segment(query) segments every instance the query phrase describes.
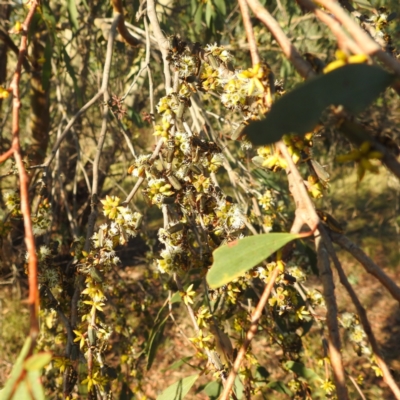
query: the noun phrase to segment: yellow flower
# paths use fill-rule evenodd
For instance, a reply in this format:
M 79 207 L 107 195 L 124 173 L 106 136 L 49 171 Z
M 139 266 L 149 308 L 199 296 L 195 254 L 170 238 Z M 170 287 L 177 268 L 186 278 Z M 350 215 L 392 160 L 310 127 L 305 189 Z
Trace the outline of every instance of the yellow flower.
M 369 59 L 367 55 L 363 54 L 358 54 L 351 56 L 349 56 L 341 50 L 337 50 L 335 54 L 337 59 L 326 66 L 323 71 L 325 74 L 330 72 L 334 70 L 347 64 L 362 63 L 366 63 Z

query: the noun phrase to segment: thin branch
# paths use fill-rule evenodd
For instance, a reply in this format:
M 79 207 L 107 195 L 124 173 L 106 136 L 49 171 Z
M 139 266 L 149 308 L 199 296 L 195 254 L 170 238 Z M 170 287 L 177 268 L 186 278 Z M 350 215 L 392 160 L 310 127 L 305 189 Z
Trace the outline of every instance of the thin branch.
M 353 256 L 357 260 L 358 260 L 368 273 L 372 275 L 387 289 L 394 299 L 396 299 L 400 304 L 400 289 L 398 285 L 376 264 L 367 256 L 361 248 L 360 248 L 348 238 L 344 235 L 330 231 L 329 234 L 334 242 L 341 246 L 345 250 Z
M 226 382 L 223 392 L 219 400 L 228 400 L 237 374 L 243 361 L 249 346 L 257 331 L 259 321 L 262 315 L 263 310 L 266 304 L 271 293 L 272 289 L 279 274 L 279 269 L 275 268 L 271 275 L 268 283 L 265 288 L 263 293 L 255 309 L 251 318 L 251 325 L 249 331 L 247 332 L 245 340 L 242 345 L 235 360 L 234 364 Z
M 361 322 L 372 348 L 378 365 L 382 372 L 383 379 L 392 391 L 396 399 L 400 400 L 400 390 L 393 378 L 393 377 L 388 366 L 384 360 L 380 351 L 378 344 L 374 335 L 365 310 L 348 280 L 334 249 L 328 237 L 324 242 L 328 251 L 329 255 L 333 262 L 339 276 L 341 284 L 345 287 L 352 301 L 355 306 Z M 324 240 L 327 233 L 323 233 Z
M 292 63 L 300 75 L 305 79 L 315 75 L 315 73 L 309 63 L 304 60 L 300 54 L 292 44 L 278 23 L 262 5 L 258 0 L 247 0 L 247 2 L 256 17 L 264 24 L 274 37 L 281 48 L 284 54 Z
M 162 54 L 164 69 L 164 75 L 165 85 L 167 93 L 171 90 L 171 75 L 169 65 L 167 58 L 168 57 L 169 45 L 168 41 L 165 37 L 160 27 L 155 8 L 155 0 L 147 0 L 147 14 L 160 50 Z
M 308 0 L 298 0 L 299 3 L 314 13 L 316 17 L 328 27 L 335 36 L 337 40 L 339 47 L 345 50 L 349 50 L 351 52 L 355 54 L 362 54 L 362 48 L 350 38 L 347 35 L 343 30 L 340 23 L 330 15 L 329 15 L 321 9 L 316 6 L 312 1 Z
M 124 17 L 124 13 L 121 0 L 111 0 L 111 4 L 113 8 L 115 16 L 115 17 L 120 16 L 118 24 L 118 32 L 127 43 L 132 46 L 135 47 L 139 46 L 141 44 L 135 37 L 131 35 L 125 24 Z
M 323 285 L 323 292 L 327 309 L 327 317 L 326 321 L 329 333 L 328 346 L 329 356 L 334 378 L 336 389 L 338 399 L 345 400 L 349 398 L 345 380 L 345 374 L 341 354 L 341 342 L 340 338 L 338 320 L 336 298 L 335 298 L 333 278 L 328 255 L 325 245 L 320 235 L 315 237 L 317 253 L 318 258 L 317 263 L 319 271 L 319 275 Z M 320 230 L 324 229 L 323 227 L 319 227 Z
M 253 29 L 247 4 L 246 0 L 238 0 L 242 16 L 244 26 L 246 33 L 247 38 L 253 66 L 260 63 L 260 57 L 258 51 Z
M 21 106 L 20 97 L 20 88 L 21 68 L 27 52 L 28 29 L 38 6 L 38 0 L 31 2 L 29 13 L 22 25 L 22 35 L 16 69 L 10 86 L 13 94 L 12 127 L 12 149 L 18 170 L 20 183 L 20 188 L 21 210 L 23 216 L 25 235 L 25 242 L 29 258 L 28 263 L 29 296 L 28 301 L 30 309 L 30 336 L 32 340 L 32 349 L 35 344 L 37 336 L 39 332 L 39 323 L 38 319 L 39 303 L 38 283 L 37 274 L 37 260 L 36 249 L 32 226 L 31 214 L 29 200 L 29 179 L 22 159 L 19 134 L 20 126 L 19 110 Z
M 400 77 L 400 63 L 393 57 L 387 53 L 359 26 L 357 24 L 345 11 L 338 2 L 330 0 L 315 0 L 327 10 L 334 15 L 337 20 L 344 26 L 365 54 L 372 56 L 376 56 L 379 60 L 394 72 Z

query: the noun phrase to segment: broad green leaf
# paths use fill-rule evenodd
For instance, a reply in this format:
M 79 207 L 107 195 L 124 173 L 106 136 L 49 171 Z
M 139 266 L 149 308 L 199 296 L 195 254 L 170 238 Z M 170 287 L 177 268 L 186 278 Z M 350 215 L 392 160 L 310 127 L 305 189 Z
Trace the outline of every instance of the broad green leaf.
M 27 381 L 30 390 L 33 395 L 34 400 L 44 400 L 46 399 L 44 390 L 41 379 L 41 371 L 35 370 L 33 371 L 29 371 L 25 379 Z
M 29 389 L 26 379 L 24 379 L 18 383 L 17 387 L 12 397 L 5 397 L 1 397 L 1 399 L 22 400 L 22 399 L 27 400 L 35 400 L 31 395 Z M 2 395 L 3 396 L 3 393 L 1 393 Z
M 260 235 L 247 237 L 227 244 L 220 247 L 213 252 L 214 260 L 213 264 L 207 274 L 207 281 L 210 287 L 214 289 L 228 283 L 238 277 L 264 260 L 272 254 L 291 241 L 300 237 L 299 235 L 287 233 L 270 233 Z
M 204 388 L 204 392 L 209 396 L 210 400 L 217 400 L 221 394 L 223 389 L 223 387 L 221 383 L 220 382 L 212 381 L 213 382 L 209 382 Z
M 24 363 L 24 368 L 29 371 L 40 370 L 50 362 L 52 357 L 52 354 L 48 352 L 42 352 L 33 355 L 27 359 Z
M 215 4 L 218 9 L 218 10 L 221 14 L 225 16 L 226 14 L 226 7 L 225 0 L 214 0 Z
M 9 399 L 14 389 L 15 384 L 20 377 L 23 369 L 23 363 L 30 349 L 31 345 L 31 339 L 29 336 L 25 341 L 24 345 L 13 367 L 10 377 L 7 381 L 5 387 L 0 394 L 0 400 Z M 26 398 L 24 397 L 19 397 L 22 398 Z M 26 397 L 28 400 L 29 397 Z
M 182 300 L 181 296 L 179 292 L 177 292 L 173 294 L 170 301 L 171 304 L 178 303 L 182 301 Z
M 206 24 L 209 29 L 211 25 L 211 20 L 212 20 L 215 14 L 211 0 L 208 0 L 206 6 Z
M 282 381 L 273 381 L 266 385 L 271 389 L 277 391 L 277 392 L 285 394 L 289 396 L 292 396 L 293 394 Z
M 379 67 L 363 64 L 350 64 L 323 75 L 311 79 L 300 85 L 277 101 L 272 107 L 265 119 L 251 123 L 243 131 L 255 145 L 264 145 L 274 143 L 282 138 L 284 134 L 294 133 L 302 135 L 313 130 L 319 121 L 322 112 L 330 105 L 343 105 L 348 112 L 355 113 L 360 112 L 375 100 L 384 89 L 390 85 L 395 77 Z
M 236 376 L 234 383 L 234 389 L 237 399 L 239 400 L 243 398 L 244 388 L 244 386 L 239 376 Z
M 262 366 L 258 366 L 255 373 L 255 377 L 258 383 L 259 382 L 265 382 L 270 375 L 270 374 L 266 369 L 266 368 Z
M 193 385 L 196 381 L 199 376 L 200 375 L 196 374 L 179 380 L 180 381 L 176 382 L 163 391 L 158 397 L 157 395 L 157 400 L 182 400 L 190 390 Z
M 192 359 L 194 357 L 190 356 L 186 356 L 188 357 L 184 357 L 178 360 L 171 365 L 165 369 L 163 371 L 176 369 L 180 367 L 185 364 L 188 364 L 188 361 Z
M 285 367 L 293 372 L 299 376 L 309 381 L 317 379 L 320 379 L 318 375 L 311 369 L 305 367 L 304 364 L 297 362 L 293 361 L 289 361 L 285 363 Z
M 67 0 L 67 4 L 69 19 L 71 24 L 75 30 L 78 30 L 79 26 L 78 19 L 78 13 L 75 0 Z
M 194 18 L 195 28 L 196 32 L 200 32 L 202 28 L 202 20 L 204 4 L 202 3 L 200 3 L 195 13 Z

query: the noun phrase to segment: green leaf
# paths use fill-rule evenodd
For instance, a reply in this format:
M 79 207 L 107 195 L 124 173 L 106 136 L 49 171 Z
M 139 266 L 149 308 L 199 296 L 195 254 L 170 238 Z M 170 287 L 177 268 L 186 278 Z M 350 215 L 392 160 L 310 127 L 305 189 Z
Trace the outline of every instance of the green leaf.
M 182 301 L 182 300 L 181 296 L 179 292 L 177 292 L 173 294 L 170 301 L 171 304 L 178 303 Z
M 184 357 L 178 360 L 171 365 L 162 371 L 177 369 L 183 365 L 189 363 L 187 362 L 193 358 L 192 356 L 186 356 L 188 357 Z
M 269 387 L 269 388 L 280 393 L 286 394 L 286 395 L 290 396 L 294 395 L 293 394 L 287 387 L 283 382 L 279 381 L 273 381 L 266 385 Z
M 287 233 L 271 233 L 248 237 L 227 244 L 220 247 L 213 252 L 214 260 L 213 264 L 207 274 L 207 281 L 211 289 L 215 289 L 223 285 L 244 274 L 244 273 L 258 264 L 289 242 L 300 237 L 299 235 Z
M 24 363 L 24 368 L 29 371 L 31 371 L 40 370 L 50 362 L 52 357 L 52 354 L 48 352 L 42 352 L 33 355 L 27 359 Z
M 224 16 L 226 15 L 226 7 L 225 0 L 214 0 L 216 6 L 219 12 Z
M 148 358 L 147 363 L 147 367 L 146 365 L 147 370 L 150 370 L 155 358 L 158 347 L 160 344 L 162 339 L 166 321 L 170 317 L 167 315 L 161 322 L 154 327 L 153 327 L 152 331 L 150 335 L 149 343 L 147 352 Z
M 212 20 L 215 14 L 215 13 L 211 0 L 208 0 L 206 6 L 206 24 L 209 29 L 211 25 L 211 20 Z
M 78 13 L 75 0 L 67 0 L 67 6 L 68 10 L 69 20 L 71 24 L 75 30 L 78 30 L 79 26 L 78 19 Z
M 14 389 L 15 384 L 20 378 L 23 368 L 23 363 L 31 347 L 31 339 L 29 336 L 25 341 L 24 345 L 14 365 L 9 379 L 8 379 L 4 388 L 0 394 L 0 400 L 9 399 Z M 20 399 L 29 399 L 30 397 L 21 396 Z M 22 385 L 18 385 L 19 388 Z M 15 392 L 14 397 L 15 398 L 16 393 Z
M 264 120 L 252 122 L 243 131 L 255 145 L 265 145 L 273 143 L 281 139 L 284 134 L 293 133 L 302 135 L 313 130 L 319 121 L 322 112 L 330 105 L 343 105 L 348 112 L 355 113 L 360 112 L 376 99 L 383 90 L 393 82 L 394 77 L 379 67 L 363 64 L 349 64 L 324 75 L 308 80 L 281 98 L 274 104 Z
M 180 381 L 176 382 L 163 391 L 158 397 L 157 395 L 157 400 L 179 400 L 183 399 L 190 390 L 193 385 L 196 381 L 199 376 L 200 375 L 196 374 L 179 380 Z
M 196 32 L 200 32 L 202 28 L 202 18 L 204 5 L 202 2 L 198 7 L 194 16 L 195 30 Z
M 265 382 L 269 376 L 270 375 L 266 368 L 262 366 L 258 366 L 255 373 L 255 377 L 258 383 L 259 382 Z
M 209 382 L 204 388 L 204 392 L 209 396 L 210 400 L 217 400 L 221 394 L 223 389 L 223 387 L 221 383 L 220 382 L 212 381 L 213 382 Z
M 23 381 L 20 381 L 12 397 L 11 398 L 7 397 L 3 397 L 3 392 L 1 393 L 2 397 L 0 397 L 1 399 L 22 400 L 20 399 L 29 400 L 34 400 L 31 395 L 29 390 L 28 385 L 26 380 L 21 380 Z
M 41 371 L 35 370 L 33 371 L 29 371 L 25 379 L 27 382 L 30 390 L 33 395 L 34 400 L 44 400 L 46 399 L 41 379 Z M 15 397 L 16 399 L 20 399 L 21 398 Z
M 239 376 L 236 376 L 234 383 L 234 391 L 238 400 L 242 399 L 243 398 L 244 390 L 244 386 Z
M 311 369 L 305 367 L 304 364 L 297 362 L 293 361 L 289 361 L 285 363 L 285 367 L 293 372 L 299 376 L 309 381 L 317 379 L 320 379 L 318 375 Z

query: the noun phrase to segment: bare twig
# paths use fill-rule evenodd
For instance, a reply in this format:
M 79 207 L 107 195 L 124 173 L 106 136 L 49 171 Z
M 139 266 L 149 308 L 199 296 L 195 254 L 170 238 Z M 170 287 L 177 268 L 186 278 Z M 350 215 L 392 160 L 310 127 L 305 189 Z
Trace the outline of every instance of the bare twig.
M 339 2 L 328 0 L 317 0 L 317 2 L 334 15 L 337 20 L 343 25 L 364 53 L 371 56 L 375 56 L 383 63 L 400 77 L 400 63 L 393 57 L 387 53 L 359 26 L 357 24 L 346 12 L 341 6 Z
M 135 37 L 131 35 L 127 28 L 125 24 L 124 17 L 124 13 L 121 0 L 111 0 L 111 4 L 113 8 L 115 16 L 120 15 L 119 21 L 118 24 L 118 31 L 119 33 L 126 42 L 130 45 L 134 47 L 136 47 L 141 44 L 140 43 Z
M 310 64 L 303 59 L 281 28 L 279 24 L 261 4 L 258 0 L 247 0 L 247 2 L 256 17 L 269 29 L 281 48 L 284 54 L 292 63 L 300 75 L 304 78 L 308 78 L 315 75 Z
M 345 374 L 341 354 L 341 342 L 340 338 L 337 314 L 337 309 L 332 272 L 330 266 L 328 254 L 321 236 L 317 235 L 315 239 L 318 259 L 317 263 L 319 271 L 319 275 L 323 285 L 323 291 L 327 309 L 327 317 L 326 321 L 329 333 L 328 348 L 330 361 L 333 373 L 338 399 L 348 400 L 348 393 L 345 381 Z M 324 229 L 321 225 L 319 229 Z
M 339 276 L 341 284 L 345 287 L 356 309 L 365 332 L 368 338 L 374 353 L 378 365 L 382 371 L 383 379 L 392 391 L 396 399 L 400 400 L 400 390 L 393 378 L 393 377 L 388 366 L 384 360 L 380 351 L 378 344 L 374 335 L 365 310 L 348 280 L 344 272 L 340 262 L 332 245 L 328 238 L 325 240 L 327 233 L 323 232 L 324 242 L 328 251 L 329 255 L 333 262 Z
M 387 289 L 394 299 L 396 299 L 400 304 L 400 289 L 398 285 L 376 264 L 364 253 L 365 252 L 344 235 L 330 231 L 329 233 L 333 241 L 339 245 L 349 253 L 357 260 L 358 260 L 368 273 L 372 275 Z
M 262 315 L 263 310 L 266 304 L 271 293 L 272 289 L 279 274 L 279 269 L 275 268 L 271 274 L 269 281 L 265 288 L 263 293 L 252 315 L 251 320 L 251 325 L 249 331 L 247 332 L 245 340 L 242 345 L 235 360 L 234 364 L 226 382 L 223 392 L 219 400 L 228 400 L 237 374 L 245 356 L 248 348 L 257 331 L 259 321 Z
M 152 30 L 153 28 L 154 35 L 158 43 L 159 48 L 162 54 L 163 61 L 164 67 L 164 74 L 165 86 L 168 94 L 171 88 L 171 75 L 169 65 L 169 63 L 167 59 L 169 47 L 168 41 L 165 37 L 160 27 L 155 8 L 155 4 L 154 0 L 147 0 L 147 14 L 151 24 Z
M 39 330 L 38 312 L 39 310 L 39 299 L 37 273 L 37 260 L 36 249 L 32 226 L 31 214 L 29 200 L 29 178 L 25 169 L 24 163 L 22 158 L 19 135 L 20 125 L 19 111 L 21 106 L 20 95 L 20 88 L 21 68 L 27 52 L 27 41 L 28 29 L 38 6 L 38 1 L 33 1 L 30 5 L 30 9 L 26 18 L 22 25 L 22 35 L 16 69 L 10 86 L 12 90 L 13 97 L 12 122 L 12 145 L 10 150 L 5 153 L 9 156 L 14 155 L 19 174 L 20 186 L 21 210 L 23 217 L 25 233 L 25 242 L 29 258 L 28 263 L 29 293 L 28 301 L 30 309 L 30 334 L 32 341 L 32 348 L 34 347 Z M 4 155 L 0 159 L 2 163 Z
M 339 47 L 345 50 L 349 50 L 351 52 L 355 54 L 362 54 L 362 48 L 350 38 L 346 34 L 343 30 L 339 22 L 333 18 L 321 9 L 316 6 L 312 1 L 308 0 L 298 0 L 298 2 L 308 9 L 314 13 L 316 17 L 328 27 L 335 36 L 337 40 Z
M 247 38 L 253 66 L 260 63 L 260 57 L 258 52 L 257 45 L 254 35 L 254 33 L 246 0 L 238 0 L 242 16 L 244 26 L 246 33 Z

